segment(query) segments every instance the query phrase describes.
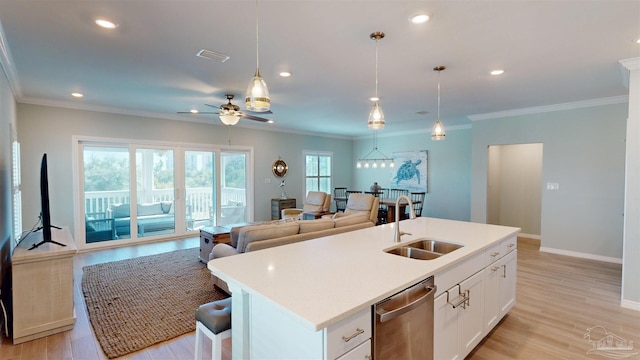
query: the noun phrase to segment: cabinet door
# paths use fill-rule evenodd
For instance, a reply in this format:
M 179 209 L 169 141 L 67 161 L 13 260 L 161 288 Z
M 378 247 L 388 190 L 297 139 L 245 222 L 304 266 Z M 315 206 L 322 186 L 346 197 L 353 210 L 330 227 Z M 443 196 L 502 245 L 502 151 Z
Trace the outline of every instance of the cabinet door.
M 469 300 L 465 306 L 461 308 L 458 317 L 460 356 L 464 357 L 482 340 L 484 333 L 483 319 L 484 307 L 484 272 L 480 271 L 459 284 L 462 292 L 468 294 Z
M 488 266 L 484 271 L 484 297 L 485 305 L 483 319 L 484 317 L 484 335 L 487 335 L 498 322 L 501 319 L 499 299 L 500 276 L 502 275 L 502 268 L 499 263 L 495 263 Z
M 504 316 L 515 305 L 516 297 L 517 258 L 517 251 L 512 251 L 500 261 L 501 268 L 498 270 L 500 277 L 499 295 L 500 317 Z
M 367 341 L 361 344 L 347 353 L 339 357 L 337 360 L 360 360 L 371 359 L 372 355 L 371 340 L 367 340 Z
M 454 309 L 447 301 L 447 293 L 446 291 L 434 299 L 434 359 L 451 360 L 456 359 L 460 359 L 458 341 L 458 312 L 461 308 Z M 452 294 L 457 294 L 458 290 L 458 285 L 448 290 Z

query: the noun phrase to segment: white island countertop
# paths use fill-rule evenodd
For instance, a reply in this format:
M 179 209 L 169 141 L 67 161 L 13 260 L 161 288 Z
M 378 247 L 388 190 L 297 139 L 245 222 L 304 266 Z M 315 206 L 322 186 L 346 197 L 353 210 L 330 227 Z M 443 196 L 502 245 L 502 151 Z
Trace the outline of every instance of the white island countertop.
M 464 247 L 433 260 L 417 260 L 386 253 L 383 250 L 401 245 L 393 242 L 394 224 L 388 224 L 238 255 L 212 260 L 207 264 L 211 272 L 232 286 L 254 296 L 259 296 L 290 313 L 292 317 L 311 330 L 318 331 L 352 315 L 416 283 L 482 251 L 493 244 L 514 236 L 519 232 L 519 228 L 432 218 L 421 217 L 416 219 L 400 221 L 400 229 L 413 235 L 402 235 L 402 244 L 423 238 L 462 244 Z

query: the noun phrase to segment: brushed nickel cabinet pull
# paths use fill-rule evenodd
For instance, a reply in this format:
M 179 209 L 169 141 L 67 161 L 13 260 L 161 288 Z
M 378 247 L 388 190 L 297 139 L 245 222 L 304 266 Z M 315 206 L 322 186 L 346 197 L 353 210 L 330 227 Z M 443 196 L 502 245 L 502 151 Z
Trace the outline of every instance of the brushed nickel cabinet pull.
M 499 266 L 495 266 L 491 268 L 491 271 L 494 272 L 498 270 L 499 268 Z
M 506 265 L 502 265 L 503 269 L 503 278 L 506 278 Z
M 360 328 L 357 328 L 355 333 L 350 336 L 346 337 L 347 336 L 342 336 L 342 339 L 346 342 L 350 341 L 351 340 L 359 335 L 364 333 L 364 330 Z
M 495 257 L 499 255 L 501 253 L 499 252 L 495 252 L 490 255 L 491 257 Z
M 510 248 L 511 248 L 515 246 L 515 243 L 511 243 L 506 246 Z

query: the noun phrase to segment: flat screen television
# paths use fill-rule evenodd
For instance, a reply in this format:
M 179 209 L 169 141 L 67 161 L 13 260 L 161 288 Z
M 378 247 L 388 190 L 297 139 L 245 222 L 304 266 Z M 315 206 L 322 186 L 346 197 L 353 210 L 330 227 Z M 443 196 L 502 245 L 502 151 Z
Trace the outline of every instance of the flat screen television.
M 41 220 L 42 240 L 38 243 L 33 245 L 28 249 L 30 250 L 34 249 L 45 243 L 53 243 L 64 247 L 65 245 L 55 241 L 52 238 L 51 228 L 55 228 L 60 229 L 60 228 L 51 224 L 51 217 L 49 201 L 48 181 L 47 158 L 47 154 L 45 153 L 42 158 L 41 164 L 40 179 L 41 207 L 41 212 L 40 216 Z

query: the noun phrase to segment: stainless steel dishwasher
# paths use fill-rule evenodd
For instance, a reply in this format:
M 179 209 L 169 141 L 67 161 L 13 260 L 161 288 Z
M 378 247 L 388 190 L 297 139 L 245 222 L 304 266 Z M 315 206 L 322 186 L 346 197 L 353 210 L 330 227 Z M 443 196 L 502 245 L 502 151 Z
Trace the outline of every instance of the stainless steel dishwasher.
M 436 287 L 432 276 L 374 305 L 375 324 L 374 329 L 374 360 L 433 360 L 434 298 Z

